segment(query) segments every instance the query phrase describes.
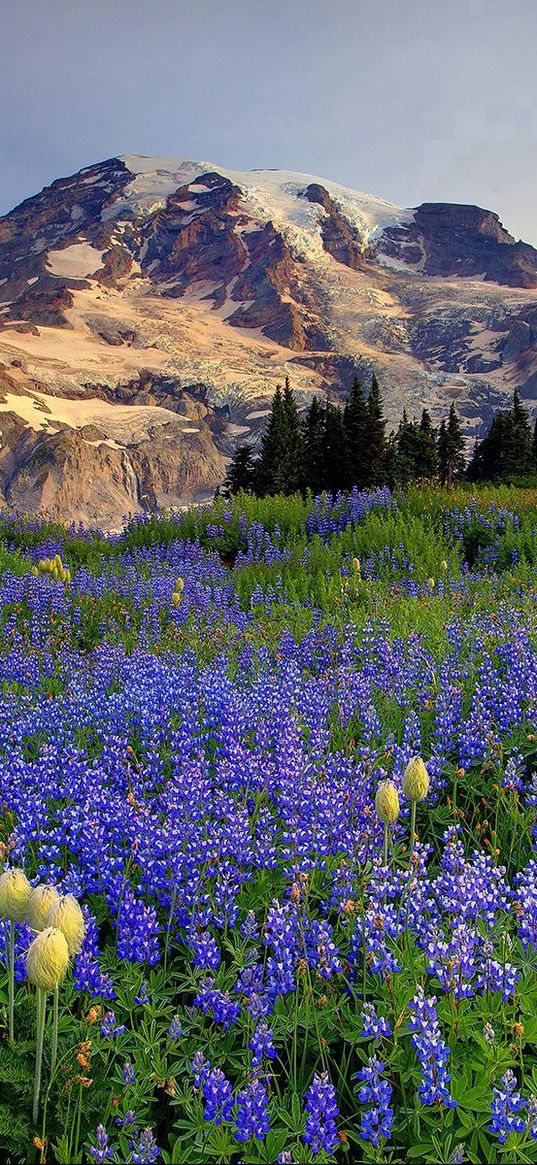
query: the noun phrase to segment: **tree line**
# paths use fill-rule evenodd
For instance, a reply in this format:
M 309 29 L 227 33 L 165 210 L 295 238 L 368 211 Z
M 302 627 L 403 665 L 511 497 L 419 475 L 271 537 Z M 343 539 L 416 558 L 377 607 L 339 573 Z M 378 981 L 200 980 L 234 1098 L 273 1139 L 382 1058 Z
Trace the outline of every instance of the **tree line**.
M 528 413 L 522 404 L 519 392 L 515 389 L 513 397 L 513 404 L 510 410 L 496 411 L 486 436 L 480 441 L 476 442 L 468 468 L 468 478 L 473 481 L 506 481 L 534 476 L 537 470 L 537 420 L 532 434 Z
M 240 444 L 232 459 L 224 485 L 225 493 L 252 492 L 260 496 L 310 491 L 315 494 L 386 485 L 392 488 L 412 482 L 437 480 L 447 486 L 466 475 L 472 480 L 505 480 L 535 473 L 537 469 L 537 424 L 532 437 L 528 416 L 515 389 L 512 410 L 495 413 L 486 437 L 476 443 L 470 464 L 466 467 L 465 442 L 455 404 L 451 404 L 448 415 L 436 428 L 427 409 L 423 409 L 420 420 L 409 419 L 405 411 L 396 430 L 387 435 L 382 396 L 377 379 L 374 374 L 367 397 L 357 376 L 343 407 L 325 398 L 314 397 L 304 415 L 300 416 L 294 393 L 288 379 L 276 389 L 258 454 L 250 443 Z

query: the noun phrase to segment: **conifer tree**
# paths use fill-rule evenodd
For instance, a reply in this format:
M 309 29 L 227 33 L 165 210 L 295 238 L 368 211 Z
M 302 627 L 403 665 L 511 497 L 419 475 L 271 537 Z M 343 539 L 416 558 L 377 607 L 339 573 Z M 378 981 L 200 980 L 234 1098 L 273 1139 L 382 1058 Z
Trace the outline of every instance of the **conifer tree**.
M 534 424 L 533 438 L 532 443 L 532 452 L 533 468 L 537 467 L 537 415 Z
M 442 420 L 438 431 L 437 442 L 437 449 L 440 481 L 444 486 L 447 482 L 448 466 L 447 427 L 444 418 Z
M 323 488 L 334 493 L 344 489 L 346 485 L 345 453 L 345 433 L 342 413 L 340 407 L 327 400 L 325 406 L 323 453 Z
M 381 485 L 385 479 L 385 468 L 384 464 L 386 451 L 385 422 L 383 415 L 383 405 L 381 391 L 375 374 L 373 374 L 371 386 L 367 402 L 367 466 L 366 485 Z
M 323 403 L 318 397 L 314 397 L 306 413 L 302 426 L 303 459 L 302 472 L 302 485 L 305 490 L 311 490 L 315 496 L 324 489 L 324 453 L 325 431 L 325 408 Z
M 528 414 L 522 403 L 518 388 L 515 388 L 513 398 L 512 418 L 513 422 L 513 440 L 509 458 L 510 463 L 508 473 L 513 476 L 521 476 L 532 472 L 533 467 L 532 444 L 532 437 Z
M 451 485 L 455 479 L 463 473 L 465 465 L 465 456 L 464 451 L 465 445 L 459 419 L 453 401 L 450 408 L 447 426 L 443 420 L 439 430 L 437 446 L 440 477 L 443 484 Z
M 395 437 L 396 454 L 394 461 L 395 483 L 404 485 L 414 478 L 417 452 L 417 427 L 415 422 L 409 420 L 405 409 L 397 431 Z
M 413 471 L 414 478 L 418 480 L 431 480 L 438 472 L 438 457 L 436 441 L 436 435 L 429 412 L 424 408 L 420 422 L 415 428 L 415 453 Z
M 229 497 L 241 492 L 251 492 L 254 487 L 256 467 L 254 461 L 253 448 L 249 443 L 238 445 L 228 469 L 228 473 L 224 481 L 224 491 Z
M 285 456 L 285 464 L 283 468 L 285 480 L 285 488 L 283 492 L 290 494 L 295 492 L 301 488 L 302 480 L 303 449 L 301 428 L 296 400 L 288 378 L 286 377 L 283 396 L 283 408 L 285 420 L 286 441 Z
M 511 480 L 534 472 L 534 437 L 533 441 L 527 413 L 523 406 L 517 389 L 515 389 L 512 410 L 495 412 L 487 434 L 477 444 L 468 471 L 469 479 L 479 481 Z
M 281 388 L 278 384 L 273 397 L 269 418 L 262 438 L 260 455 L 255 476 L 255 490 L 261 496 L 284 492 L 285 478 L 285 462 L 287 445 L 286 436 L 286 419 Z
M 508 475 L 508 469 L 511 458 L 511 452 L 514 440 L 514 431 L 512 415 L 507 412 L 496 412 L 493 417 L 488 431 L 484 438 L 476 444 L 468 470 L 468 478 L 473 481 L 498 480 L 504 478 Z
M 287 378 L 283 392 L 279 385 L 274 394 L 268 423 L 262 439 L 261 452 L 255 475 L 255 490 L 262 496 L 269 494 L 291 494 L 301 488 L 303 472 L 303 452 L 301 428 L 294 394 Z
M 356 375 L 349 397 L 346 402 L 343 413 L 343 419 L 345 446 L 344 450 L 345 464 L 345 486 L 350 489 L 355 485 L 362 488 L 367 484 L 367 477 L 369 464 L 368 435 L 368 409 L 360 381 Z

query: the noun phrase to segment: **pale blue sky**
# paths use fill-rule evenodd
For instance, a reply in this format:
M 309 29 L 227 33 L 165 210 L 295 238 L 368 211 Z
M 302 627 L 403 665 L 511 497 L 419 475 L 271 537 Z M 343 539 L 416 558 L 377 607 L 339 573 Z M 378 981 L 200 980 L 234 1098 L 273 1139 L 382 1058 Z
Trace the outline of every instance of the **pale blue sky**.
M 0 211 L 4 211 L 57 177 L 118 153 L 160 154 L 210 160 L 233 168 L 274 167 L 318 174 L 410 207 L 426 200 L 470 201 L 497 211 L 512 233 L 537 245 L 537 0 L 317 0 L 0 0 Z

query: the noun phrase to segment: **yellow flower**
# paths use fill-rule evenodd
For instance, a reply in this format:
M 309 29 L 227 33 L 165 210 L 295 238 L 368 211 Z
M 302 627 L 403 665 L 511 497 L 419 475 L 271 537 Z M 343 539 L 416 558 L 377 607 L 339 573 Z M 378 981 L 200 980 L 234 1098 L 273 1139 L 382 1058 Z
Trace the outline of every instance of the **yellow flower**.
M 42 931 L 47 925 L 47 919 L 48 913 L 51 908 L 59 899 L 59 894 L 55 886 L 46 884 L 42 884 L 33 889 L 29 899 L 26 918 L 29 926 L 35 931 Z
M 448 564 L 446 560 L 442 560 L 440 564 L 440 568 L 443 573 L 445 573 L 448 569 Z
M 59 898 L 57 902 L 50 907 L 47 918 L 47 926 L 58 928 L 65 937 L 70 955 L 79 953 L 81 949 L 85 931 L 84 918 L 79 904 L 73 895 L 68 894 Z
M 25 921 L 27 908 L 32 889 L 23 871 L 18 868 L 9 868 L 0 877 L 0 916 L 15 921 Z
M 407 766 L 403 777 L 402 788 L 404 795 L 412 801 L 420 801 L 426 798 L 429 790 L 430 778 L 424 762 L 420 756 L 414 756 L 410 761 Z
M 69 952 L 66 940 L 63 934 L 58 928 L 48 927 L 39 933 L 29 946 L 26 957 L 26 964 L 28 979 L 35 986 L 45 991 L 53 991 L 61 984 L 67 972 L 69 960 Z
M 391 781 L 387 780 L 380 783 L 375 798 L 375 807 L 377 815 L 384 824 L 390 824 L 396 821 L 400 811 L 398 791 Z

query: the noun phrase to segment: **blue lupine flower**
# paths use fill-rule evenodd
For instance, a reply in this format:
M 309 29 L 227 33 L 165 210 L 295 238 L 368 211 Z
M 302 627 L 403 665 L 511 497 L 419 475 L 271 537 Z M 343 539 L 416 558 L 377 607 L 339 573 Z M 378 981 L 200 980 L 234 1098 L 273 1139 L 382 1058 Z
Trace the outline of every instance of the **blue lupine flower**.
M 113 1038 L 119 1036 L 126 1030 L 124 1024 L 117 1025 L 114 1011 L 110 1010 L 105 1013 L 102 1021 L 100 1029 L 103 1035 L 108 1038 Z
M 175 1015 L 172 1019 L 168 1029 L 168 1034 L 172 1042 L 176 1042 L 182 1035 L 182 1025 L 179 1016 Z
M 132 1065 L 130 1062 L 126 1062 L 122 1068 L 122 1074 L 125 1085 L 130 1085 L 136 1083 L 136 1078 L 135 1073 Z
M 136 1114 L 134 1110 L 130 1109 L 127 1110 L 122 1118 L 118 1116 L 115 1118 L 115 1122 L 118 1127 L 127 1127 L 132 1124 L 136 1123 Z
M 363 1140 L 368 1141 L 374 1146 L 378 1146 L 383 1138 L 389 1139 L 393 1127 L 394 1113 L 391 1106 L 392 1088 L 389 1082 L 383 1078 L 385 1067 L 383 1063 L 375 1057 L 370 1057 L 365 1068 L 356 1073 L 356 1078 L 362 1085 L 358 1093 L 358 1098 L 361 1104 L 368 1106 L 361 1116 L 361 1128 L 360 1135 Z
M 526 1103 L 518 1091 L 516 1077 L 511 1070 L 507 1071 L 501 1079 L 499 1087 L 494 1087 L 491 1105 L 491 1121 L 487 1128 L 498 1138 L 499 1143 L 504 1143 L 511 1132 L 522 1133 L 525 1128 L 525 1120 L 519 1115 L 526 1107 Z
M 211 1069 L 210 1061 L 206 1060 L 204 1054 L 200 1049 L 194 1055 L 191 1066 L 191 1070 L 193 1075 L 194 1083 L 196 1087 L 201 1087 L 206 1080 Z
M 196 935 L 191 938 L 191 947 L 193 954 L 193 964 L 205 970 L 217 970 L 219 966 L 221 958 L 220 950 L 216 941 L 209 931 L 205 931 Z
M 131 1160 L 135 1165 L 153 1165 L 160 1155 L 160 1150 L 157 1145 L 152 1131 L 149 1127 L 141 1131 L 137 1142 L 130 1142 Z
M 329 1154 L 333 1153 L 338 1143 L 336 1120 L 339 1114 L 336 1099 L 335 1090 L 329 1079 L 327 1071 L 320 1074 L 315 1073 L 312 1083 L 306 1093 L 305 1107 L 307 1115 L 305 1131 L 301 1139 L 311 1147 L 312 1152 L 316 1154 L 322 1151 Z
M 239 1141 L 246 1141 L 253 1137 L 263 1141 L 270 1128 L 270 1123 L 268 1115 L 268 1100 L 266 1088 L 262 1082 L 254 1079 L 247 1087 L 238 1093 L 236 1104 L 235 1127 L 235 1138 Z
M 108 1136 L 104 1125 L 98 1125 L 96 1131 L 96 1146 L 89 1146 L 89 1155 L 100 1165 L 114 1157 L 114 1148 L 108 1144 Z
M 274 1034 L 265 1021 L 261 1021 L 257 1026 L 249 1043 L 249 1048 L 253 1051 L 252 1062 L 252 1067 L 260 1066 L 264 1057 L 271 1059 L 276 1058 L 277 1052 L 273 1043 Z
M 134 996 L 134 1003 L 140 1005 L 144 1005 L 150 1002 L 148 984 L 144 981 L 141 986 L 140 990 L 137 995 Z
M 450 1075 L 447 1067 L 449 1060 L 449 1049 L 442 1038 L 435 1009 L 436 997 L 427 999 L 421 986 L 418 986 L 415 996 L 409 1005 L 412 1017 L 408 1026 L 422 1071 L 422 1080 L 417 1092 L 424 1105 L 443 1104 L 447 1107 L 456 1107 L 456 1102 L 451 1096 L 449 1091 Z
M 362 1037 L 367 1038 L 378 1039 L 391 1036 L 392 1030 L 389 1021 L 382 1016 L 378 1016 L 375 1007 L 372 1003 L 365 1002 L 363 1006 L 361 1014 L 362 1022 Z
M 193 1001 L 193 1005 L 200 1007 L 205 1014 L 211 1012 L 215 1023 L 221 1023 L 226 1030 L 239 1019 L 240 1011 L 240 1005 L 231 999 L 229 995 L 214 987 L 214 980 L 208 977 L 200 986 L 199 990 Z
M 215 1120 L 216 1126 L 231 1119 L 233 1104 L 232 1086 L 221 1069 L 213 1067 L 202 1082 L 202 1092 L 205 1103 L 204 1114 L 204 1120 Z

